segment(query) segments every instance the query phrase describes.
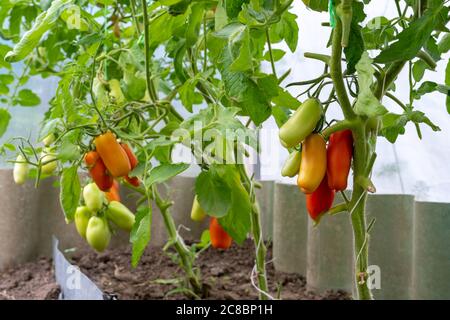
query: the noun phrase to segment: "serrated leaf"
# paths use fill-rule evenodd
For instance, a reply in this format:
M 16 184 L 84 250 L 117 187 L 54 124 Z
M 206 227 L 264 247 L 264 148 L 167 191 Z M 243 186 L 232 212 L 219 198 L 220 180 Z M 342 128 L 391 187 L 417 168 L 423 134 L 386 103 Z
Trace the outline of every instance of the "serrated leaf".
M 232 58 L 228 49 L 225 49 L 222 56 L 222 60 L 220 66 L 219 66 L 225 86 L 226 93 L 235 106 L 240 107 L 242 115 L 248 115 L 256 125 L 258 125 L 265 121 L 271 114 L 270 102 L 265 93 L 258 86 L 255 81 L 242 72 L 234 72 L 229 69 L 232 63 Z
M 228 213 L 231 203 L 231 191 L 225 181 L 216 175 L 213 169 L 212 170 L 204 171 L 197 177 L 195 187 L 197 197 L 201 207 L 206 211 L 208 215 L 216 217 L 223 217 Z
M 436 24 L 436 20 L 441 11 L 439 6 L 438 8 L 426 10 L 424 14 L 419 19 L 415 20 L 397 36 L 394 43 L 390 45 L 387 49 L 383 51 L 375 58 L 375 62 L 380 63 L 388 63 L 396 61 L 404 61 L 413 59 L 419 51 L 427 42 Z
M 13 50 L 6 54 L 5 59 L 8 62 L 16 62 L 21 60 L 28 56 L 28 55 L 39 43 L 44 33 L 48 31 L 52 27 L 59 17 L 63 11 L 67 8 L 72 4 L 73 0 L 54 0 L 47 11 L 43 12 L 37 17 L 35 22 L 32 28 L 26 32 L 18 43 L 14 46 Z
M 63 169 L 60 181 L 60 203 L 66 218 L 69 220 L 73 220 L 75 212 L 79 202 L 81 191 L 81 187 L 79 179 L 77 170 L 79 169 L 76 165 L 71 167 L 65 168 Z

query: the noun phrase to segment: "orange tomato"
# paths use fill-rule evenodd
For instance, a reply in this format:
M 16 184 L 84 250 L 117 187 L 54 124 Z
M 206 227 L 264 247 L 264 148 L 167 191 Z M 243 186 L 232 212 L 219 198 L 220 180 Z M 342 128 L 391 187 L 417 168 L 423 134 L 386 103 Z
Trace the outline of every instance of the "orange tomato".
M 109 201 L 116 201 L 120 202 L 121 200 L 119 190 L 119 184 L 117 180 L 114 180 L 113 184 L 109 191 L 105 192 L 106 197 L 108 200 Z
M 212 217 L 210 221 L 210 225 L 209 229 L 210 233 L 210 238 L 212 246 L 217 249 L 227 249 L 231 246 L 232 242 L 232 239 L 226 232 L 219 223 L 218 219 L 213 217 Z
M 106 167 L 113 177 L 119 177 L 126 176 L 131 170 L 131 165 L 127 155 L 125 151 L 118 142 L 114 134 L 109 131 L 105 133 L 96 137 L 94 141 L 97 151 L 104 163 Z

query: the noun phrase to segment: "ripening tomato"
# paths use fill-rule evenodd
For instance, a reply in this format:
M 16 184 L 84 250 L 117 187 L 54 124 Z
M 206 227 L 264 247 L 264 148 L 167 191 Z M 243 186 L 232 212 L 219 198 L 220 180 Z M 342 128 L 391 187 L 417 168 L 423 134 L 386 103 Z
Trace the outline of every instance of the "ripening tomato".
M 95 138 L 94 142 L 96 147 L 96 150 L 102 159 L 106 167 L 113 177 L 120 177 L 125 176 L 131 171 L 131 167 L 130 162 L 126 153 L 118 142 L 116 138 L 112 132 L 109 131 Z
M 109 190 L 105 192 L 105 195 L 109 202 L 110 201 L 121 201 L 120 194 L 120 186 L 117 180 L 114 180 L 113 184 Z
M 328 179 L 326 175 L 322 181 L 318 188 L 312 193 L 306 195 L 306 204 L 308 212 L 311 218 L 317 222 L 320 218 L 322 214 L 326 213 L 331 207 L 333 203 L 335 195 L 334 190 L 330 189 L 328 185 Z
M 105 218 L 101 218 L 96 216 L 92 216 L 89 220 L 88 225 L 86 231 L 86 239 L 89 245 L 97 251 L 102 252 L 108 247 L 111 237 L 111 233 L 107 222 Z
M 302 192 L 307 194 L 313 192 L 318 188 L 326 173 L 327 166 L 326 162 L 327 160 L 326 143 L 322 136 L 318 134 L 312 134 L 306 138 L 302 145 L 302 155 L 300 168 L 297 183 Z
M 212 217 L 210 221 L 210 225 L 209 229 L 210 233 L 210 238 L 212 246 L 217 249 L 227 249 L 231 246 L 232 242 L 232 239 L 219 223 L 218 219 L 214 217 Z
M 336 191 L 342 191 L 346 189 L 353 155 L 353 138 L 351 130 L 345 130 L 334 133 L 330 137 L 327 152 L 327 168 L 328 184 L 330 188 Z

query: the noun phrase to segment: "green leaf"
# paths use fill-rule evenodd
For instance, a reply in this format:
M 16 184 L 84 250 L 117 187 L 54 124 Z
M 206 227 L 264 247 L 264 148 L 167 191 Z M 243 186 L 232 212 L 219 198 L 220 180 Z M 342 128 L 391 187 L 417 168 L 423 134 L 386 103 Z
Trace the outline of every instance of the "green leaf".
M 13 76 L 9 74 L 0 74 L 0 82 L 6 85 L 7 85 L 11 84 L 14 80 L 14 76 Z
M 436 24 L 436 20 L 441 11 L 439 6 L 438 8 L 426 10 L 424 14 L 418 19 L 414 21 L 396 37 L 396 41 L 383 51 L 375 58 L 375 62 L 380 63 L 388 63 L 401 60 L 402 61 L 410 60 L 414 58 L 422 47 L 426 44 Z
M 415 99 L 419 99 L 424 95 L 433 92 L 437 90 L 438 84 L 434 82 L 430 81 L 426 81 L 421 84 L 421 85 L 414 93 L 414 94 Z
M 284 50 L 278 49 L 272 49 L 272 53 L 273 59 L 274 61 L 278 61 L 282 59 L 286 53 Z M 271 61 L 270 52 L 271 51 L 267 51 L 264 55 L 263 59 L 267 61 Z
M 81 191 L 81 187 L 78 175 L 78 166 L 71 166 L 73 167 L 64 168 L 62 174 L 60 181 L 60 200 L 61 206 L 64 212 L 66 219 L 73 220 L 75 212 L 79 202 Z
M 412 71 L 414 80 L 417 82 L 421 81 L 422 77 L 423 78 L 427 65 L 423 60 L 418 60 L 414 63 Z
M 309 8 L 315 11 L 321 12 L 325 12 L 328 11 L 328 4 L 329 0 L 302 0 L 305 5 Z
M 446 33 L 439 43 L 438 44 L 438 48 L 441 54 L 447 53 L 450 49 L 450 33 Z
M 225 3 L 225 7 L 227 15 L 230 19 L 236 18 L 241 10 L 244 3 L 248 3 L 251 1 L 249 0 L 226 0 Z
M 173 164 L 169 163 L 167 164 L 162 164 L 156 167 L 152 168 L 146 180 L 146 185 L 150 186 L 156 183 L 160 183 L 164 182 L 181 173 L 189 168 L 189 164 L 183 163 Z
M 51 29 L 63 11 L 71 5 L 73 0 L 54 0 L 47 11 L 43 12 L 37 17 L 35 22 L 32 28 L 25 33 L 19 42 L 14 46 L 13 50 L 6 54 L 5 59 L 8 62 L 16 62 L 21 60 L 28 56 L 29 53 L 35 48 L 36 48 L 45 32 Z
M 150 206 L 142 205 L 138 207 L 137 212 L 135 218 L 135 223 L 130 234 L 130 241 L 132 244 L 132 254 L 131 263 L 133 267 L 137 266 L 143 253 L 151 238 L 152 211 Z
M 6 131 L 8 127 L 11 116 L 7 109 L 1 108 L 0 109 L 0 138 L 3 136 Z
M 271 110 L 270 101 L 265 92 L 260 89 L 253 79 L 252 79 L 246 74 L 242 72 L 234 72 L 229 69 L 232 63 L 232 58 L 229 49 L 225 48 L 222 56 L 222 60 L 219 66 L 225 86 L 226 93 L 235 106 L 240 107 L 242 115 L 248 115 L 256 125 L 258 125 L 265 121 L 271 114 Z
M 188 111 L 192 113 L 193 111 L 192 106 L 195 105 L 201 104 L 203 102 L 203 98 L 201 94 L 198 92 L 196 92 L 196 86 L 199 80 L 197 77 L 196 78 L 192 78 L 187 80 L 178 90 L 180 97 L 180 99 L 183 105 L 186 109 Z
M 379 101 L 374 95 L 371 88 L 373 81 L 374 68 L 372 66 L 372 61 L 368 56 L 367 52 L 364 52 L 361 57 L 360 61 L 356 64 L 356 71 L 357 71 L 360 90 L 357 99 L 354 109 L 358 115 L 364 115 L 370 117 L 374 117 L 379 116 L 385 114 L 387 110 Z
M 223 217 L 228 213 L 231 203 L 231 190 L 224 180 L 219 177 L 214 170 L 210 170 L 206 171 L 203 171 L 196 179 L 195 189 L 200 205 L 210 216 L 217 217 Z
M 346 57 L 347 63 L 347 69 L 348 73 L 353 74 L 356 70 L 356 65 L 360 60 L 362 55 L 365 50 L 364 45 L 364 41 L 361 32 L 361 28 L 357 22 L 354 19 L 351 24 L 351 29 L 349 39 L 349 45 L 343 49 Z
M 203 20 L 204 6 L 203 4 L 199 3 L 198 3 L 191 6 L 191 14 L 190 14 L 187 26 L 185 35 L 186 41 L 186 45 L 189 47 L 193 46 L 197 41 L 198 40 L 200 27 Z
M 16 97 L 15 102 L 23 106 L 36 106 L 40 104 L 41 102 L 40 98 L 32 91 L 29 89 L 22 89 L 18 94 L 17 99 Z
M 381 133 L 389 142 L 394 143 L 397 139 L 399 135 L 403 135 L 405 132 L 405 127 L 409 121 L 419 124 L 423 123 L 427 125 L 434 131 L 440 131 L 440 128 L 432 123 L 429 118 L 427 118 L 423 112 L 417 111 L 408 110 L 403 114 L 386 113 L 382 118 L 383 127 L 382 128 Z
M 197 179 L 196 184 L 196 192 L 200 205 L 208 215 L 219 218 L 219 222 L 228 234 L 238 243 L 242 243 L 246 238 L 251 226 L 250 218 L 252 205 L 248 194 L 240 181 L 240 176 L 236 167 L 232 165 L 211 165 L 209 170 L 201 173 Z

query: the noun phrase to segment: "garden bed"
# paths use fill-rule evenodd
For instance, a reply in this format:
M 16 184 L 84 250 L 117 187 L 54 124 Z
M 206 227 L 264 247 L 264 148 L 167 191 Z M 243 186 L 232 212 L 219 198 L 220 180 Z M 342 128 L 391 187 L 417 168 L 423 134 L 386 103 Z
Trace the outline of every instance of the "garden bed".
M 180 275 L 182 271 L 158 248 L 152 247 L 146 251 L 139 266 L 135 269 L 130 268 L 130 250 L 123 248 L 112 249 L 100 254 L 87 250 L 77 250 L 69 255 L 70 262 L 80 267 L 82 271 L 96 283 L 104 292 L 117 299 L 184 299 L 182 294 L 166 295 L 176 287 L 170 284 L 156 283 L 158 279 L 166 281 Z M 250 282 L 250 275 L 253 264 L 253 249 L 251 241 L 247 241 L 243 246 L 234 245 L 227 251 L 221 251 L 210 249 L 201 254 L 197 263 L 201 267 L 204 280 L 211 286 L 209 299 L 256 299 L 257 295 Z M 0 275 L 0 298 L 5 299 L 57 299 L 59 291 L 54 281 L 51 260 L 43 258 L 34 263 L 25 264 L 17 268 L 11 268 Z M 277 286 L 281 284 L 281 299 L 349 299 L 349 295 L 344 292 L 329 291 L 319 295 L 307 290 L 305 279 L 301 276 L 274 271 L 273 264 L 268 264 L 268 275 L 271 291 L 275 295 L 277 290 Z M 271 258 L 271 251 L 269 247 L 269 261 Z

